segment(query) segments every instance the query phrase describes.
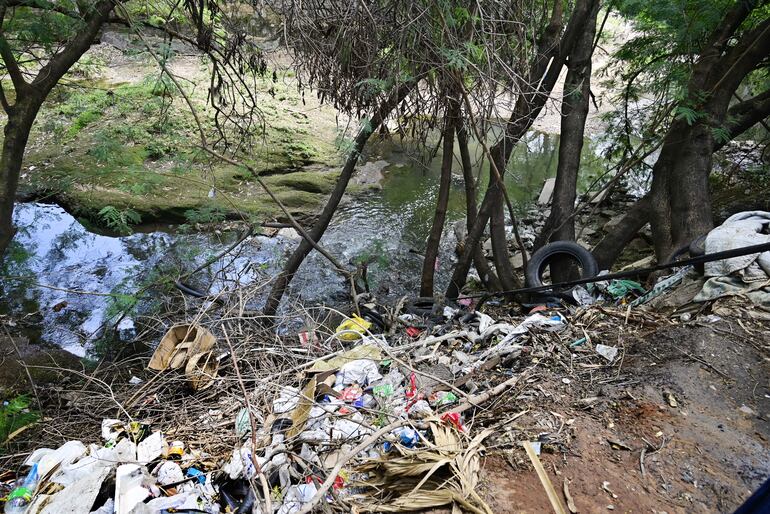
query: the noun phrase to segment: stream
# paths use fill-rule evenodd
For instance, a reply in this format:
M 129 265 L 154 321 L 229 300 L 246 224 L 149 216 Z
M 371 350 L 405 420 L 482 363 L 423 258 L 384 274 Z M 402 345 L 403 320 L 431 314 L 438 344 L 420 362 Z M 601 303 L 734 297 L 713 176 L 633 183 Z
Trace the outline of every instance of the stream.
M 11 314 L 12 320 L 32 316 L 34 328 L 25 330 L 30 340 L 54 344 L 80 356 L 88 355 L 105 321 L 114 320 L 117 312 L 131 302 L 135 291 L 169 266 L 190 270 L 224 248 L 235 234 L 187 233 L 172 228 L 120 237 L 91 232 L 60 206 L 27 202 L 16 206 L 14 217 L 18 232 L 4 271 L 8 278 L 0 282 L 0 314 Z M 369 285 L 380 300 L 417 294 L 423 253 L 437 196 L 440 158 L 425 166 L 416 164 L 403 148 L 392 142 L 375 146 L 365 158 L 384 172 L 379 186 L 345 199 L 321 242 L 342 264 L 362 259 L 369 260 Z M 214 293 L 237 283 L 265 283 L 278 272 L 297 241 L 291 237 L 252 235 L 237 251 L 196 276 L 193 284 Z M 558 152 L 558 136 L 533 132 L 513 152 L 505 182 L 517 209 L 522 213 L 535 201 L 545 179 L 555 175 Z M 345 302 L 348 286 L 318 253 L 313 251 L 294 278 L 286 302 L 335 305 Z M 445 288 L 453 265 L 456 240 L 452 225 L 464 223 L 464 190 L 459 167 L 456 163 L 435 282 L 437 292 Z M 582 189 L 605 167 L 596 143 L 587 139 L 581 170 Z M 122 339 L 128 340 L 136 334 L 133 319 L 124 316 L 118 327 Z M 137 305 L 138 312 L 150 310 L 150 305 Z M 478 190 L 487 188 L 483 177 Z

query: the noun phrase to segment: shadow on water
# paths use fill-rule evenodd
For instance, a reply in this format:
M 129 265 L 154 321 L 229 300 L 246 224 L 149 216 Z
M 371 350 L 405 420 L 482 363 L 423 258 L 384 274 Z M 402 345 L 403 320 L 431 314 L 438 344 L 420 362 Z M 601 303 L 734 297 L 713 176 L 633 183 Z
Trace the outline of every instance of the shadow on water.
M 0 312 L 18 317 L 35 312 L 31 339 L 53 343 L 81 356 L 89 351 L 105 320 L 114 319 L 121 302 L 129 302 L 137 289 L 164 273 L 172 275 L 191 269 L 222 249 L 228 239 L 212 234 L 189 234 L 152 231 L 118 238 L 92 232 L 58 206 L 31 203 L 16 206 L 15 221 L 19 229 L 3 275 L 26 278 L 0 281 Z M 435 206 L 440 170 L 439 158 L 426 165 L 417 164 L 400 146 L 393 142 L 376 144 L 367 156 L 367 161 L 387 160 L 381 187 L 348 198 L 340 208 L 321 242 L 343 262 L 369 261 L 370 286 L 381 299 L 417 293 L 422 257 Z M 196 280 L 198 286 L 213 292 L 241 283 L 266 282 L 277 273 L 296 242 L 287 238 L 255 236 L 247 241 L 236 256 L 209 269 Z M 558 136 L 532 132 L 515 148 L 505 181 L 515 205 L 521 212 L 531 205 L 546 179 L 555 175 L 558 151 Z M 335 305 L 343 303 L 348 287 L 318 253 L 311 254 L 293 280 L 287 302 Z M 444 290 L 455 258 L 453 225 L 464 221 L 465 201 L 460 165 L 455 163 L 446 228 L 443 236 L 436 278 L 437 291 Z M 587 139 L 581 171 L 581 189 L 604 170 L 596 144 Z M 135 328 L 131 316 L 126 316 L 117 328 L 129 338 Z M 486 189 L 488 170 L 482 166 L 479 191 Z M 148 300 L 132 309 L 133 313 L 150 308 Z M 472 148 L 477 163 L 482 151 Z M 95 295 L 77 293 L 81 291 L 100 293 Z

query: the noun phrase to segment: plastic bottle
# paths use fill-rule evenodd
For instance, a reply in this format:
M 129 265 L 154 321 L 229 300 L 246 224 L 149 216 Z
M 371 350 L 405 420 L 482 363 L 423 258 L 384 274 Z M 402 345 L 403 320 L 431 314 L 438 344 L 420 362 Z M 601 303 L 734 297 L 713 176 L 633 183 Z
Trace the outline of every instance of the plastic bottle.
M 5 514 L 23 514 L 27 509 L 31 502 L 39 481 L 38 472 L 38 465 L 35 463 L 26 477 L 20 481 L 22 483 L 14 488 L 9 495 L 4 510 Z

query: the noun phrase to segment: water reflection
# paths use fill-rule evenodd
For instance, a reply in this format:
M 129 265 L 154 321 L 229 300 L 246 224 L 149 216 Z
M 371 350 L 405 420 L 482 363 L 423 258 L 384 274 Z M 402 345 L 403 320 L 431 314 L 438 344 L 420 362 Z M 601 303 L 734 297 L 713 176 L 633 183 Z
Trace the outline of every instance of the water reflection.
M 111 297 L 79 294 L 74 291 L 89 291 L 98 293 L 131 292 L 155 272 L 173 266 L 188 270 L 220 250 L 228 241 L 211 234 L 138 233 L 124 237 L 111 237 L 92 233 L 57 205 L 25 204 L 17 206 L 14 220 L 20 229 L 14 241 L 14 255 L 3 272 L 8 275 L 30 277 L 30 282 L 7 280 L 0 284 L 0 311 L 19 313 L 40 310 L 41 338 L 83 356 L 106 319 L 110 318 Z M 385 159 L 388 163 L 381 189 L 369 191 L 345 200 L 321 242 L 343 262 L 368 259 L 370 284 L 379 297 L 387 299 L 417 292 L 422 259 L 436 201 L 441 162 L 437 159 L 426 165 L 418 165 L 402 148 L 393 142 L 377 144 L 366 157 L 371 160 Z M 296 241 L 291 239 L 255 237 L 247 241 L 237 256 L 223 261 L 194 279 L 197 286 L 215 293 L 236 283 L 265 282 L 277 273 Z M 558 151 L 558 136 L 531 132 L 514 150 L 505 182 L 516 207 L 523 211 L 536 198 L 545 179 L 555 175 Z M 335 304 L 344 299 L 348 286 L 316 252 L 302 266 L 291 285 L 288 301 Z M 456 161 L 435 286 L 439 292 L 446 286 L 454 258 L 455 237 L 451 225 L 464 222 L 465 202 L 460 165 Z M 584 189 L 603 168 L 596 144 L 586 140 L 581 166 L 580 183 Z M 487 165 L 479 167 L 481 193 L 489 180 Z M 130 318 L 123 319 L 121 329 L 130 334 L 133 323 Z M 480 147 L 471 148 L 476 163 L 482 162 Z M 250 307 L 259 308 L 264 297 Z

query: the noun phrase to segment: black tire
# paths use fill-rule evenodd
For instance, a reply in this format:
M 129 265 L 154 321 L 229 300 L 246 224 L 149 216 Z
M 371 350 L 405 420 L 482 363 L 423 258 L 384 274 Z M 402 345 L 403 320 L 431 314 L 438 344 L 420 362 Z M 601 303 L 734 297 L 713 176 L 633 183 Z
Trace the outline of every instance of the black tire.
M 531 257 L 526 268 L 525 278 L 527 287 L 537 287 L 543 285 L 541 278 L 542 273 L 553 257 L 558 256 L 568 257 L 574 260 L 580 266 L 582 273 L 581 278 L 588 278 L 595 277 L 599 271 L 597 262 L 590 252 L 575 242 L 567 241 L 557 241 L 546 245 L 537 250 Z
M 404 309 L 406 313 L 412 314 L 423 317 L 429 317 L 434 313 L 435 307 L 435 300 L 431 297 L 419 297 L 405 305 Z

